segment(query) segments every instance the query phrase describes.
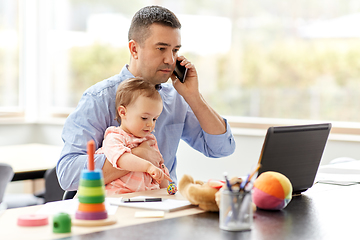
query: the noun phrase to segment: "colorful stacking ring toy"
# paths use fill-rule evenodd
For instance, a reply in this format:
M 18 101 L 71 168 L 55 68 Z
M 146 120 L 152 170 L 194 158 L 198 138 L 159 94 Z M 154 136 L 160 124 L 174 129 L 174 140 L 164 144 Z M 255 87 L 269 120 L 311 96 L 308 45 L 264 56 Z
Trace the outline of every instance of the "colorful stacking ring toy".
M 79 207 L 75 214 L 75 218 L 81 220 L 99 220 L 106 219 L 108 216 L 104 203 L 105 199 L 105 190 L 103 178 L 102 171 L 98 169 L 94 169 L 94 152 L 95 148 L 94 141 L 90 141 L 88 144 L 88 169 L 82 171 L 78 192 Z

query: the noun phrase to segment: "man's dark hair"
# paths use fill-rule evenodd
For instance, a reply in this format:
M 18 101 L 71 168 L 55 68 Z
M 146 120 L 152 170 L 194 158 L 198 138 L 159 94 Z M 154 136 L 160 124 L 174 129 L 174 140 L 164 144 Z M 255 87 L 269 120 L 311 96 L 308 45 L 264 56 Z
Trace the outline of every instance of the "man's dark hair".
M 136 12 L 131 22 L 128 34 L 128 40 L 136 40 L 139 44 L 143 44 L 150 34 L 149 28 L 152 24 L 156 23 L 162 25 L 180 29 L 181 25 L 178 19 L 174 13 L 167 9 L 163 7 L 159 6 L 148 6 L 143 8 Z

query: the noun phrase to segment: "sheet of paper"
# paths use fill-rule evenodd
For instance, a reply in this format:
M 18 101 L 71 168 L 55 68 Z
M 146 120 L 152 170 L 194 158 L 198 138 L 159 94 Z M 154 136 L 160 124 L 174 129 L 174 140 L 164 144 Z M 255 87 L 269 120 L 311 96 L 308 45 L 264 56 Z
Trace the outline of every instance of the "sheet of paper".
M 163 218 L 165 216 L 165 212 L 163 211 L 136 211 L 135 213 L 135 217 L 138 218 Z
M 168 199 L 164 199 L 160 202 L 135 202 L 129 203 L 125 202 L 121 202 L 121 198 L 108 198 L 109 201 L 111 205 L 115 205 L 125 207 L 130 207 L 146 209 L 153 210 L 158 210 L 168 212 L 174 211 L 186 208 L 193 206 L 189 201 L 185 200 Z M 146 198 L 146 196 L 138 196 L 141 198 Z
M 356 161 L 337 163 L 320 166 L 316 177 L 315 182 L 331 184 L 342 185 L 348 185 L 359 184 L 360 182 L 360 161 L 356 160 Z
M 70 214 L 71 215 L 75 215 L 76 212 L 78 208 L 79 203 L 78 199 L 71 199 L 69 200 L 57 201 L 44 204 L 36 213 L 38 214 L 53 215 L 61 212 Z M 108 199 L 106 197 L 105 202 L 105 206 L 108 213 L 108 215 L 113 215 L 115 214 L 118 207 L 115 205 L 111 205 Z
M 318 173 L 316 177 L 315 182 L 333 184 L 346 185 L 359 184 L 360 182 L 360 174 L 349 174 L 329 173 Z
M 360 174 L 360 161 L 356 160 L 357 161 L 353 161 L 341 163 L 331 164 L 320 166 L 318 172 L 323 173 L 345 174 Z

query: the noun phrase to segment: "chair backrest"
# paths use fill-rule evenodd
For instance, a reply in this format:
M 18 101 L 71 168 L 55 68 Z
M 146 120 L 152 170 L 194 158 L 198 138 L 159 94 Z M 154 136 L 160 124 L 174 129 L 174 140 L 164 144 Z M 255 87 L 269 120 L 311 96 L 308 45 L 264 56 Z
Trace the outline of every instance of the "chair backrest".
M 4 163 L 0 163 L 0 203 L 2 202 L 3 198 L 7 185 L 11 180 L 13 177 L 14 173 L 12 167 L 9 165 Z
M 63 200 L 72 199 L 73 199 L 77 192 L 76 190 L 74 191 L 65 191 L 63 196 Z
M 45 203 L 47 202 L 58 201 L 63 199 L 63 195 L 65 191 L 60 187 L 57 176 L 56 171 L 56 167 L 53 168 L 48 170 L 47 170 L 44 176 L 45 180 L 45 190 L 44 199 Z

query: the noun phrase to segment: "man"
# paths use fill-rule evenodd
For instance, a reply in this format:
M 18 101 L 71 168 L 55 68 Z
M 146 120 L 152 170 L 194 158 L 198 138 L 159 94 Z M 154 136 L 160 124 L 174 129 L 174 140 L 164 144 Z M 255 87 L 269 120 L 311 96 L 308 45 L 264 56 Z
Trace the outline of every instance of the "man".
M 119 83 L 134 76 L 143 78 L 159 86 L 159 92 L 163 100 L 163 110 L 157 121 L 154 135 L 156 136 L 161 156 L 151 148 L 152 142 L 146 142 L 134 149 L 132 153 L 157 164 L 163 158 L 165 164 L 169 170 L 171 179 L 176 182 L 176 168 L 177 162 L 176 153 L 180 139 L 182 139 L 195 149 L 210 157 L 220 157 L 227 156 L 233 153 L 235 149 L 235 142 L 229 126 L 226 121 L 215 112 L 206 102 L 201 95 L 198 88 L 198 77 L 194 65 L 182 56 L 178 56 L 178 52 L 181 46 L 180 23 L 175 15 L 169 10 L 159 6 L 142 7 L 134 16 L 129 31 L 129 48 L 131 55 L 129 65 L 124 66 L 119 74 L 98 83 L 86 90 L 74 112 L 67 118 L 62 135 L 64 147 L 57 165 L 57 173 L 60 184 L 64 190 L 74 190 L 78 188 L 81 172 L 87 165 L 86 145 L 89 140 L 94 139 L 97 148 L 101 147 L 105 130 L 110 126 L 120 126 L 116 120 L 115 101 L 115 93 Z M 106 184 L 128 173 L 113 167 L 103 154 L 95 155 L 95 167 L 103 170 L 104 180 Z M 176 60 L 180 60 L 182 65 L 189 69 L 184 83 L 182 83 L 173 75 Z M 171 78 L 173 84 L 163 84 Z

